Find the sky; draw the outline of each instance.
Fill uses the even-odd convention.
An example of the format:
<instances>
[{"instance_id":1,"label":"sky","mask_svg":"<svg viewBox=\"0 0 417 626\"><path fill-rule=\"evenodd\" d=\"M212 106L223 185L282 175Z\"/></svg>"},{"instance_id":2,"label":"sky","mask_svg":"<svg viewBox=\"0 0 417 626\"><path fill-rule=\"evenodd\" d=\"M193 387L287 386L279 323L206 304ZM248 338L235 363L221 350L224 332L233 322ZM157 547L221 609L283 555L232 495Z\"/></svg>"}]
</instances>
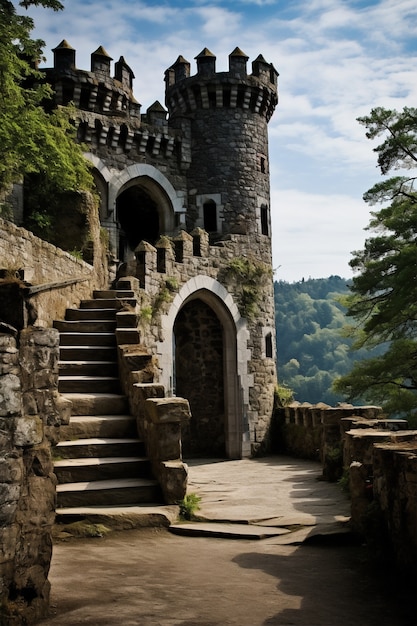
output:
<instances>
[{"instance_id":1,"label":"sky","mask_svg":"<svg viewBox=\"0 0 417 626\"><path fill-rule=\"evenodd\" d=\"M164 72L182 54L191 64L191 75L196 72L195 58L206 46L217 58L216 71L228 71L228 55L238 46L249 56L248 72L253 60L260 54L278 70L279 104L269 124L269 148L271 184L272 242L275 279L291 282L335 275L350 279L352 272L349 265L353 250L361 250L370 231L366 231L372 209L362 199L364 192L381 180L374 149L377 143L365 138L366 129L356 121L378 106L400 110L405 106L417 106L417 3L413 0L234 0L62 0L66 8L61 13L33 6L28 13L36 20L33 35L45 41L45 67L53 64L52 49L65 39L77 50L76 63L79 69L90 70L90 55L101 44L116 62L122 55L135 74L134 93L144 111L157 100L164 104Z\"/></svg>"}]
</instances>

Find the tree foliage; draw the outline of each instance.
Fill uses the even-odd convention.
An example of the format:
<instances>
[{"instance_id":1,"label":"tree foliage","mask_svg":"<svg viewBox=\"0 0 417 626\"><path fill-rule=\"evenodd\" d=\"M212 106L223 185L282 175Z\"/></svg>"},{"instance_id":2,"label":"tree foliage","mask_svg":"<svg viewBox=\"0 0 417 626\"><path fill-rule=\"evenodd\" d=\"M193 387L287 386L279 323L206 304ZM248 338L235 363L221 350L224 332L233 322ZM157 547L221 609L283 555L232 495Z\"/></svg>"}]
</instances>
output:
<instances>
[{"instance_id":1,"label":"tree foliage","mask_svg":"<svg viewBox=\"0 0 417 626\"><path fill-rule=\"evenodd\" d=\"M37 66L42 57L43 41L31 38L31 34L34 24L32 19L25 15L19 15L13 3L7 0L0 0L0 192L7 191L12 183L20 182L26 174L39 174L51 186L62 190L89 189L93 183L87 163L83 156L81 147L74 142L74 130L71 124L71 111L63 108L47 111L45 105L52 97L52 92L49 86L42 82L42 74L37 70ZM63 8L62 4L56 0L25 0L18 4L25 8L31 5L39 5L56 10Z\"/></svg>"},{"instance_id":2,"label":"tree foliage","mask_svg":"<svg viewBox=\"0 0 417 626\"><path fill-rule=\"evenodd\" d=\"M385 346L385 350L379 356L356 364L351 372L337 381L335 388L352 399L359 396L365 397L370 401L383 403L389 413L414 415L417 411L417 203L416 176L411 175L417 166L417 109L405 107L401 112L379 108L372 110L370 115L359 120L367 129L367 137L371 139L382 138L382 142L374 149L378 156L378 164L383 175L401 169L405 175L395 175L378 183L364 194L364 199L369 205L381 204L382 208L372 212L368 229L372 234L366 239L363 250L354 252L350 264L356 273L351 283L351 293L346 300L347 312L356 322L350 329L357 349L366 346Z\"/></svg>"}]
</instances>

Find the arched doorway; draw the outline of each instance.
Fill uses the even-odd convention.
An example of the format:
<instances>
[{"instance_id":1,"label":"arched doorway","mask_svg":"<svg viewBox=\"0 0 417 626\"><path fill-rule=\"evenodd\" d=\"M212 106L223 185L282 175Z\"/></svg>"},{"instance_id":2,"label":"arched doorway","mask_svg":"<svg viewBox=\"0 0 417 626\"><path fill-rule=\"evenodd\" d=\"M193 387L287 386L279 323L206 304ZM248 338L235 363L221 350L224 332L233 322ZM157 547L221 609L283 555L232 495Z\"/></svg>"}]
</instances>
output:
<instances>
[{"instance_id":1,"label":"arched doorway","mask_svg":"<svg viewBox=\"0 0 417 626\"><path fill-rule=\"evenodd\" d=\"M139 185L135 185L126 189L117 197L116 204L116 213L118 222L120 226L119 237L119 245L118 254L119 260L124 261L128 255L128 251L133 252L137 246L142 241L147 241L154 245L158 239L160 234L160 224L158 206L149 193Z\"/></svg>"},{"instance_id":2,"label":"arched doorway","mask_svg":"<svg viewBox=\"0 0 417 626\"><path fill-rule=\"evenodd\" d=\"M182 434L183 452L184 456L208 456L224 458L226 454L224 362L223 328L214 310L205 302L197 298L186 303L179 312L174 325L175 361L175 394L189 400L192 418Z\"/></svg>"}]
</instances>

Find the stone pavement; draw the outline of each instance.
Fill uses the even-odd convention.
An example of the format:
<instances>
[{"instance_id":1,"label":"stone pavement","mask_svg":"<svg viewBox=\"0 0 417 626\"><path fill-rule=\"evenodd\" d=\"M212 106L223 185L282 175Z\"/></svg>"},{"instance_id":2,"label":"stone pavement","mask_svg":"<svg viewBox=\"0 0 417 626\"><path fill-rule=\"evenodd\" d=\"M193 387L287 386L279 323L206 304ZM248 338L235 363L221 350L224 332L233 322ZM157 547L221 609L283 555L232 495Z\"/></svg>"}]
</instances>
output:
<instances>
[{"instance_id":1,"label":"stone pavement","mask_svg":"<svg viewBox=\"0 0 417 626\"><path fill-rule=\"evenodd\" d=\"M321 480L321 467L318 463L286 457L276 456L266 458L231 461L221 461L202 459L189 461L189 472L188 493L195 493L202 498L197 516L206 522L171 524L171 531L183 534L230 536L259 539L281 535L281 544L299 543L309 536L320 533L348 533L347 525L350 514L350 502L339 486Z\"/></svg>"},{"instance_id":2,"label":"stone pavement","mask_svg":"<svg viewBox=\"0 0 417 626\"><path fill-rule=\"evenodd\" d=\"M42 626L387 626L415 626L415 604L411 607L399 596L389 572L378 573L371 565L365 547L351 543L345 534L350 503L338 486L320 481L321 468L318 464L281 457L221 462L197 460L190 462L189 492L202 496L199 514L204 521L194 524L173 524L175 532L198 532L192 528L198 526L200 536L180 536L161 528L144 528L121 532L116 531L99 539L73 539L55 544L50 575L52 587L50 617L40 622Z\"/></svg>"}]
</instances>

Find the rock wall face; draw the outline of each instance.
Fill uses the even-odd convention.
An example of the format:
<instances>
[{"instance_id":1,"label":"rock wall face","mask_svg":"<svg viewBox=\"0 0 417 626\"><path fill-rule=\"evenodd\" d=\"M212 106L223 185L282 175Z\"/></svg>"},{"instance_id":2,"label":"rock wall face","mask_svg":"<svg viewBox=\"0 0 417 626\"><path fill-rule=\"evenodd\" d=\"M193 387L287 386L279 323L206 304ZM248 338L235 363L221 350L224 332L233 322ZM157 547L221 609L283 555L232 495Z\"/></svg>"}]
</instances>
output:
<instances>
[{"instance_id":1,"label":"rock wall face","mask_svg":"<svg viewBox=\"0 0 417 626\"><path fill-rule=\"evenodd\" d=\"M60 424L69 419L69 409L58 393L58 374L59 340L58 332L53 329L27 328L20 334L18 346L15 337L9 334L0 334L0 432L1 441L0 462L0 488L2 504L0 512L0 623L12 626L31 623L47 613L49 598L49 586L48 577L52 548L51 533L55 515L55 491L56 483L51 456L51 445L57 443Z\"/></svg>"}]
</instances>

